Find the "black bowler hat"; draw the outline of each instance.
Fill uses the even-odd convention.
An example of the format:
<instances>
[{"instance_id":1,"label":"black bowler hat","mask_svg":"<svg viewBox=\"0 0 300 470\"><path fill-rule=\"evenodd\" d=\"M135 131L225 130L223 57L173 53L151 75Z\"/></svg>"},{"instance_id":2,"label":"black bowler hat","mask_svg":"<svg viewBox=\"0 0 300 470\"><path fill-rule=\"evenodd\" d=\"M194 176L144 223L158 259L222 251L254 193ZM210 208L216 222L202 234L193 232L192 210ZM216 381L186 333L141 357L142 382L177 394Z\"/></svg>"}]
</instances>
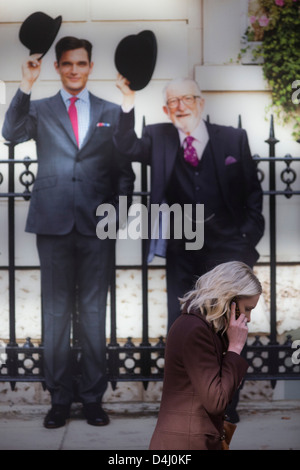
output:
<instances>
[{"instance_id":1,"label":"black bowler hat","mask_svg":"<svg viewBox=\"0 0 300 470\"><path fill-rule=\"evenodd\" d=\"M61 25L62 19L62 15L54 19L42 12L36 12L27 17L26 19L22 24L19 33L19 38L23 45L27 47L30 51L30 55L37 53L41 53L43 57L50 48L56 37Z\"/></svg>"},{"instance_id":2,"label":"black bowler hat","mask_svg":"<svg viewBox=\"0 0 300 470\"><path fill-rule=\"evenodd\" d=\"M153 32L149 30L145 30L135 35L129 35L122 39L118 45L115 52L115 64L117 69L121 75L128 79L130 88L133 90L140 90L148 84L152 76L155 67L157 54L157 44L155 36Z\"/></svg>"}]
</instances>

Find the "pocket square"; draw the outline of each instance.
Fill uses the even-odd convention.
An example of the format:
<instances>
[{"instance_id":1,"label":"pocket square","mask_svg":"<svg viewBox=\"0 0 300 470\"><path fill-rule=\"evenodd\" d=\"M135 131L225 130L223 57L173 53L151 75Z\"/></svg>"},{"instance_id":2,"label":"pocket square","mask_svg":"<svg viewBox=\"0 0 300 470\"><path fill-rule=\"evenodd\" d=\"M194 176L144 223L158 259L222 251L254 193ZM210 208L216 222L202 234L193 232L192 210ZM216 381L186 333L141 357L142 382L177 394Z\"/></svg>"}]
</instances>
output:
<instances>
[{"instance_id":1,"label":"pocket square","mask_svg":"<svg viewBox=\"0 0 300 470\"><path fill-rule=\"evenodd\" d=\"M110 127L110 123L104 122L98 122L97 125L97 127Z\"/></svg>"},{"instance_id":2,"label":"pocket square","mask_svg":"<svg viewBox=\"0 0 300 470\"><path fill-rule=\"evenodd\" d=\"M226 166L229 165L236 163L238 161L232 156L227 156L225 160L225 164Z\"/></svg>"}]
</instances>

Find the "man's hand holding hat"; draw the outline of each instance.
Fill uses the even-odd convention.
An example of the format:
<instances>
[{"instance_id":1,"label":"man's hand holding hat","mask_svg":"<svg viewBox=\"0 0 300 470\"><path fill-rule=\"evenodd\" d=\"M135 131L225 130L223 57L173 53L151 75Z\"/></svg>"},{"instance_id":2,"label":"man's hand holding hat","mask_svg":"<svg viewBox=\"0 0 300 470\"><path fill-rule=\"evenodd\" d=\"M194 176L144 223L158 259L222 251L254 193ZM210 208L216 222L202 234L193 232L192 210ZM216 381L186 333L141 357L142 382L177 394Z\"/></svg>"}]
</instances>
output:
<instances>
[{"instance_id":1,"label":"man's hand holding hat","mask_svg":"<svg viewBox=\"0 0 300 470\"><path fill-rule=\"evenodd\" d=\"M123 95L122 107L123 111L128 111L134 106L135 96L135 91L133 91L130 87L130 82L126 79L128 78L124 77L119 73L118 72L116 83L117 88L119 88Z\"/></svg>"},{"instance_id":2,"label":"man's hand holding hat","mask_svg":"<svg viewBox=\"0 0 300 470\"><path fill-rule=\"evenodd\" d=\"M25 61L22 65L22 79L20 87L24 93L29 93L33 85L38 78L40 74L41 68L41 63L40 54L33 54L27 59Z\"/></svg>"}]
</instances>

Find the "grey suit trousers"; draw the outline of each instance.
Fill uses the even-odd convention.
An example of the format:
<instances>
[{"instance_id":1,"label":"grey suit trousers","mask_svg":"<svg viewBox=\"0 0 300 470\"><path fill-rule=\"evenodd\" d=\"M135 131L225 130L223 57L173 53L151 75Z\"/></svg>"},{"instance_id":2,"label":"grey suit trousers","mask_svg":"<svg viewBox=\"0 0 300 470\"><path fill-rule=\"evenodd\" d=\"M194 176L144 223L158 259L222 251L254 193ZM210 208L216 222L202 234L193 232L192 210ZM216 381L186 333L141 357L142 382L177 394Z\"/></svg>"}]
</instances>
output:
<instances>
[{"instance_id":1,"label":"grey suit trousers","mask_svg":"<svg viewBox=\"0 0 300 470\"><path fill-rule=\"evenodd\" d=\"M81 360L82 372L78 389L79 400L84 403L100 402L107 386L106 367L106 343L105 324L107 293L113 266L115 241L110 239L100 240L96 237L82 235L74 229L71 233L64 235L37 235L37 244L41 266L41 276L43 315L44 339L44 371L47 387L50 392L53 404L63 404L68 405L74 400L70 354L70 342L71 320L74 309L77 291L80 332L80 342L82 349L82 356Z\"/></svg>"}]
</instances>

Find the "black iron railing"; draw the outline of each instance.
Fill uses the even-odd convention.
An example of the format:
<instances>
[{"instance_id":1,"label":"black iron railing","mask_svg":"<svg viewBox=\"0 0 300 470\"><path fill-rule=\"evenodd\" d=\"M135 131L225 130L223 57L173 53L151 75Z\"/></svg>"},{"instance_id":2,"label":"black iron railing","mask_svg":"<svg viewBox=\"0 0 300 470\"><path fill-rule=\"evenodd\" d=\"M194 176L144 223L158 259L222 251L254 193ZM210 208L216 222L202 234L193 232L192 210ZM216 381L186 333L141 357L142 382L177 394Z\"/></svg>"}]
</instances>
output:
<instances>
[{"instance_id":1,"label":"black iron railing","mask_svg":"<svg viewBox=\"0 0 300 470\"><path fill-rule=\"evenodd\" d=\"M107 345L107 357L108 375L113 387L120 381L141 381L146 389L148 382L162 380L164 368L164 351L165 345L163 337L158 338L154 344L150 344L148 326L148 269L161 269L161 266L149 268L144 260L145 240L141 240L142 260L140 266L116 266L111 282L110 293L110 340ZM266 337L250 337L245 352L249 365L246 379L257 380L270 380L273 386L279 379L300 379L300 366L292 361L293 352L291 337L287 336L283 344L279 344L276 326L277 319L276 288L277 259L276 254L276 199L281 195L288 199L300 195L300 190L294 190L292 186L298 176L294 167L300 159L289 154L280 158L275 156L275 146L279 141L275 138L273 122L271 117L269 138L265 141L269 146L269 155L266 157L254 156L260 181L265 181L265 174L260 165L263 161L267 163L269 177L268 189L264 191L264 196L269 198L270 242L270 335ZM23 160L15 160L15 147L13 143L8 143L8 159L0 160L0 165L8 165L8 191L0 193L1 198L8 201L8 265L0 268L8 271L9 279L9 336L0 346L0 381L9 381L13 389L16 382L44 382L42 361L43 353L43 339L41 333L41 343L34 345L28 337L25 344L18 344L16 336L16 296L15 279L16 269L39 269L39 266L17 266L15 262L15 203L16 199L29 200L31 195L31 187L34 183L36 160L27 157ZM116 269L141 269L142 283L142 323L141 342L138 346L132 342L132 338L127 338L126 344L120 345L117 338L116 283ZM80 347L78 331L80 319L75 309L73 316L73 337L71 346L73 356L74 378L80 371ZM141 198L141 202L146 205L149 193L147 186L147 169L142 165L141 172L141 191L134 194ZM20 164L25 167L18 180L25 191L15 192L15 166ZM282 162L285 166L280 175L281 182L287 186L281 190L276 189L276 166ZM0 188L4 180L0 166ZM241 121L239 117L239 125L241 128Z\"/></svg>"}]
</instances>

